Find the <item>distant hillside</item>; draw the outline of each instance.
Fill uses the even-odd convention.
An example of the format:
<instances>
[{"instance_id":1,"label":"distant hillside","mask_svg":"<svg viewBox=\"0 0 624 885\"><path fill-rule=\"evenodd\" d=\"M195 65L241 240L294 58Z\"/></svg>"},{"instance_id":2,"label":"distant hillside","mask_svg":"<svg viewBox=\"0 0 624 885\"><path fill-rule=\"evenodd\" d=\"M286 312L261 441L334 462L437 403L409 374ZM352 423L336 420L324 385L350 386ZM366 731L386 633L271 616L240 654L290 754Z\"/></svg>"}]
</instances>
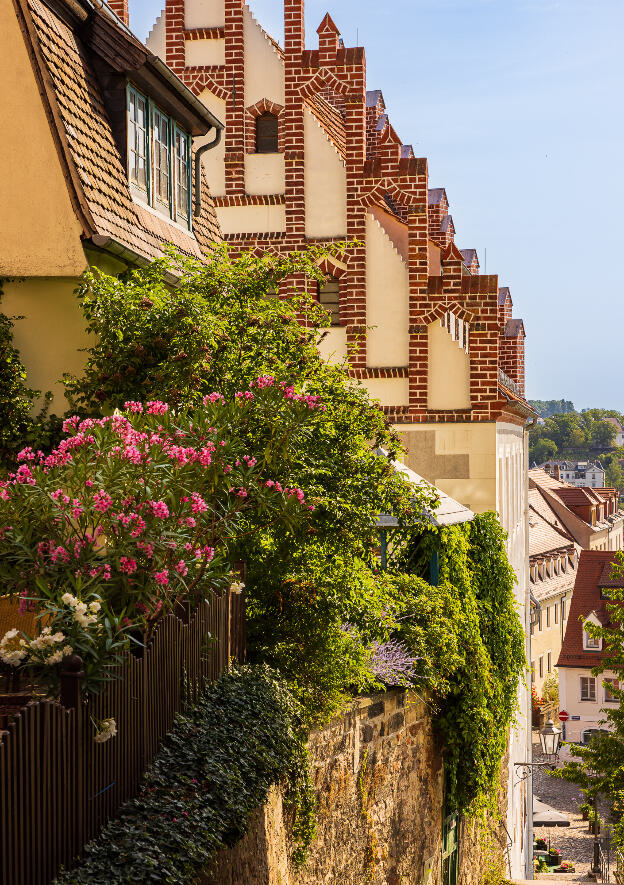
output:
<instances>
[{"instance_id":1,"label":"distant hillside","mask_svg":"<svg viewBox=\"0 0 624 885\"><path fill-rule=\"evenodd\" d=\"M535 409L540 417L546 418L558 414L563 414L572 413L576 411L572 402L561 399L562 400L529 400L529 404Z\"/></svg>"}]
</instances>

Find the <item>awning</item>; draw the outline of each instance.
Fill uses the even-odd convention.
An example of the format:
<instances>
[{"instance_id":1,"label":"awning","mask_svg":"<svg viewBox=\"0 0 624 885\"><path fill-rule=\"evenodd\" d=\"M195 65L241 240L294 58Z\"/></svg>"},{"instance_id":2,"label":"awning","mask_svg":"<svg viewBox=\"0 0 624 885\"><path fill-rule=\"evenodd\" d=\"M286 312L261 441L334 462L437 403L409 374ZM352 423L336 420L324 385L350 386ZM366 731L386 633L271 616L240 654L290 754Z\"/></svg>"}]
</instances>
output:
<instances>
[{"instance_id":1,"label":"awning","mask_svg":"<svg viewBox=\"0 0 624 885\"><path fill-rule=\"evenodd\" d=\"M570 827L570 821L566 815L554 809L537 799L533 799L533 827Z\"/></svg>"}]
</instances>

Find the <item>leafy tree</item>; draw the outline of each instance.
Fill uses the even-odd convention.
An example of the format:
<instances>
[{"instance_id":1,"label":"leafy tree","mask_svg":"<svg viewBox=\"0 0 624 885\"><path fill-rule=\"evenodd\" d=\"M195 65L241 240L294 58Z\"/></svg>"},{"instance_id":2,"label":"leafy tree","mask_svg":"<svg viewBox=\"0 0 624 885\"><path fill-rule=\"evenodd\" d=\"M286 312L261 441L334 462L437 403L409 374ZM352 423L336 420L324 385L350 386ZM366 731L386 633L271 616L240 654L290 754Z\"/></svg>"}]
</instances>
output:
<instances>
[{"instance_id":1,"label":"leafy tree","mask_svg":"<svg viewBox=\"0 0 624 885\"><path fill-rule=\"evenodd\" d=\"M572 402L561 399L559 400L529 400L530 405L534 408L541 417L546 418L558 414L563 414L576 411Z\"/></svg>"},{"instance_id":2,"label":"leafy tree","mask_svg":"<svg viewBox=\"0 0 624 885\"><path fill-rule=\"evenodd\" d=\"M557 447L553 440L544 438L537 441L531 448L531 460L539 464L557 457Z\"/></svg>"},{"instance_id":3,"label":"leafy tree","mask_svg":"<svg viewBox=\"0 0 624 885\"><path fill-rule=\"evenodd\" d=\"M614 442L616 434L616 429L613 424L603 420L599 420L594 422L592 429L592 435L591 439L593 447L600 449L610 448Z\"/></svg>"}]
</instances>

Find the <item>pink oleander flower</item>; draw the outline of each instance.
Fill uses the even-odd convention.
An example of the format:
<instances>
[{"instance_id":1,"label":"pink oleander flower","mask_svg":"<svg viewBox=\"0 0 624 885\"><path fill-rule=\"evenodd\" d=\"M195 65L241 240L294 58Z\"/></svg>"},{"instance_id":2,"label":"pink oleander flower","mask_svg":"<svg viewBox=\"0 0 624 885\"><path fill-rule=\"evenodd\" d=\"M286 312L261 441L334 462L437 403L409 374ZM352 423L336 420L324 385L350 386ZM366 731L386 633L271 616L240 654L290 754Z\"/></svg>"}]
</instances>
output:
<instances>
[{"instance_id":1,"label":"pink oleander flower","mask_svg":"<svg viewBox=\"0 0 624 885\"><path fill-rule=\"evenodd\" d=\"M214 392L203 397L203 404L206 405L210 402L212 403L219 402L224 405L225 399L221 393Z\"/></svg>"},{"instance_id":2,"label":"pink oleander flower","mask_svg":"<svg viewBox=\"0 0 624 885\"><path fill-rule=\"evenodd\" d=\"M105 564L102 568L102 576L105 581L106 581L110 580L111 576L111 566L107 564Z\"/></svg>"},{"instance_id":3,"label":"pink oleander flower","mask_svg":"<svg viewBox=\"0 0 624 885\"><path fill-rule=\"evenodd\" d=\"M241 498L246 498L248 495L247 489L242 488L237 492L237 496Z\"/></svg>"},{"instance_id":4,"label":"pink oleander flower","mask_svg":"<svg viewBox=\"0 0 624 885\"><path fill-rule=\"evenodd\" d=\"M202 513L208 511L208 506L203 498L197 493L193 492L191 497L192 499L191 509L193 513Z\"/></svg>"},{"instance_id":5,"label":"pink oleander flower","mask_svg":"<svg viewBox=\"0 0 624 885\"><path fill-rule=\"evenodd\" d=\"M152 558L154 550L154 546L150 543L138 541L136 547L141 551L148 557L146 558Z\"/></svg>"},{"instance_id":6,"label":"pink oleander flower","mask_svg":"<svg viewBox=\"0 0 624 885\"><path fill-rule=\"evenodd\" d=\"M134 521L135 524L133 529L131 530L130 534L132 538L139 537L143 532L145 530L146 524L142 517L135 513L130 514L130 519Z\"/></svg>"},{"instance_id":7,"label":"pink oleander flower","mask_svg":"<svg viewBox=\"0 0 624 885\"><path fill-rule=\"evenodd\" d=\"M186 517L183 521L186 526L190 528L194 528L196 526L196 522L195 518L191 517Z\"/></svg>"},{"instance_id":8,"label":"pink oleander flower","mask_svg":"<svg viewBox=\"0 0 624 885\"><path fill-rule=\"evenodd\" d=\"M175 565L175 569L178 574L184 577L188 574L188 566L184 560L179 560Z\"/></svg>"},{"instance_id":9,"label":"pink oleander flower","mask_svg":"<svg viewBox=\"0 0 624 885\"><path fill-rule=\"evenodd\" d=\"M93 481L89 479L88 478L85 482L85 486L90 488L91 487L94 485Z\"/></svg>"},{"instance_id":10,"label":"pink oleander flower","mask_svg":"<svg viewBox=\"0 0 624 885\"><path fill-rule=\"evenodd\" d=\"M169 510L165 502L161 501L151 501L150 505L154 516L160 519L164 519L169 517Z\"/></svg>"},{"instance_id":11,"label":"pink oleander flower","mask_svg":"<svg viewBox=\"0 0 624 885\"><path fill-rule=\"evenodd\" d=\"M135 559L126 556L122 556L120 559L120 570L127 574L133 574L137 569L137 563Z\"/></svg>"},{"instance_id":12,"label":"pink oleander flower","mask_svg":"<svg viewBox=\"0 0 624 885\"><path fill-rule=\"evenodd\" d=\"M150 401L146 403L146 410L147 414L152 415L161 415L165 414L168 410L168 404L164 403L160 401Z\"/></svg>"},{"instance_id":13,"label":"pink oleander flower","mask_svg":"<svg viewBox=\"0 0 624 885\"><path fill-rule=\"evenodd\" d=\"M140 402L132 401L126 401L124 405L125 410L134 413L141 414L143 411L143 407Z\"/></svg>"},{"instance_id":14,"label":"pink oleander flower","mask_svg":"<svg viewBox=\"0 0 624 885\"><path fill-rule=\"evenodd\" d=\"M93 495L94 505L95 510L102 513L106 513L112 506L112 499L110 495L102 489Z\"/></svg>"},{"instance_id":15,"label":"pink oleander flower","mask_svg":"<svg viewBox=\"0 0 624 885\"><path fill-rule=\"evenodd\" d=\"M167 586L169 583L169 573L167 569L162 570L154 573L154 579L159 585L163 586Z\"/></svg>"},{"instance_id":16,"label":"pink oleander flower","mask_svg":"<svg viewBox=\"0 0 624 885\"><path fill-rule=\"evenodd\" d=\"M18 453L17 458L17 462L24 461L35 461L35 456L32 447L25 447Z\"/></svg>"},{"instance_id":17,"label":"pink oleander flower","mask_svg":"<svg viewBox=\"0 0 624 885\"><path fill-rule=\"evenodd\" d=\"M73 519L78 519L83 515L84 509L82 503L78 499L74 499L72 503L72 509L71 513Z\"/></svg>"}]
</instances>

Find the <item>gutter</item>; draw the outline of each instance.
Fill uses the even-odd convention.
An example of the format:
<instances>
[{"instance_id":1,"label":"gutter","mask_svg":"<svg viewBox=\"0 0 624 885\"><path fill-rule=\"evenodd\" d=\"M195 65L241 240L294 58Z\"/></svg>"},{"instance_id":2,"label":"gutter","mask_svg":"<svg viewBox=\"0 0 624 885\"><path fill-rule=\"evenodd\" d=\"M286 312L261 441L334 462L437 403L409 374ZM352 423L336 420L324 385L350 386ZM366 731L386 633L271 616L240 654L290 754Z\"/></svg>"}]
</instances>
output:
<instances>
[{"instance_id":1,"label":"gutter","mask_svg":"<svg viewBox=\"0 0 624 885\"><path fill-rule=\"evenodd\" d=\"M129 248L113 238L99 234L94 234L88 240L98 249L106 252L126 262L130 265L137 267L144 267L150 264L151 260ZM165 282L173 286L178 286L181 278L178 275L168 272L164 277Z\"/></svg>"}]
</instances>

